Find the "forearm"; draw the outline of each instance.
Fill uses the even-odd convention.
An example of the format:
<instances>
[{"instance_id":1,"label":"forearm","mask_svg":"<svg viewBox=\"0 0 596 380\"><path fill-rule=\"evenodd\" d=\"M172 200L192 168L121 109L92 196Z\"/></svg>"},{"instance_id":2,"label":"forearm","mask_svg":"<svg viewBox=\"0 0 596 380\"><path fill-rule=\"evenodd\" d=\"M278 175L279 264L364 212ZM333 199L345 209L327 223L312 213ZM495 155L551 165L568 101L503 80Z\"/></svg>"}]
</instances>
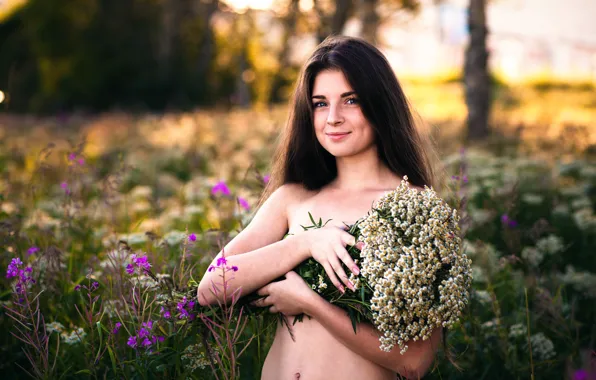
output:
<instances>
[{"instance_id":1,"label":"forearm","mask_svg":"<svg viewBox=\"0 0 596 380\"><path fill-rule=\"evenodd\" d=\"M434 360L435 352L440 342L442 331L438 330L434 331L430 339L426 341L408 342L408 350L401 356L398 345L390 352L381 351L379 339L381 333L371 325L367 323L359 323L355 333L350 319L346 312L337 306L333 305L318 295L311 302L307 313L320 323L338 340L351 350L368 360L398 373L407 378L421 378L426 372Z\"/></svg>"},{"instance_id":2,"label":"forearm","mask_svg":"<svg viewBox=\"0 0 596 380\"><path fill-rule=\"evenodd\" d=\"M227 279L233 277L228 283L228 302L236 289L241 288L239 296L249 294L290 271L309 257L309 251L296 236L291 236L285 239L249 252L230 256L226 256L227 266L237 266L239 271L226 273ZM213 291L213 283L218 284L222 282L222 270L217 268L211 272L207 271L200 282L198 292L199 303L203 305L216 303L218 301L223 301L223 294L219 293L215 295ZM215 259L212 265L216 265Z\"/></svg>"}]
</instances>

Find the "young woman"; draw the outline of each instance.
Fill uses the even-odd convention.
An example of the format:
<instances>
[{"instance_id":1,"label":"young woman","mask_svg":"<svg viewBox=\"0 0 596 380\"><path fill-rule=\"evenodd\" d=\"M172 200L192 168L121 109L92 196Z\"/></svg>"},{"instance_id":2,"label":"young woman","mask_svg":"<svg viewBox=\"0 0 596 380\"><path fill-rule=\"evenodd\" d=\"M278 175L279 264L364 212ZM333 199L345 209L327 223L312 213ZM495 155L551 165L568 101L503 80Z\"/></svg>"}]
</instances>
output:
<instances>
[{"instance_id":1,"label":"young woman","mask_svg":"<svg viewBox=\"0 0 596 380\"><path fill-rule=\"evenodd\" d=\"M264 364L261 378L265 380L296 379L308 380L395 379L396 373L409 378L423 377L433 361L436 349L441 341L442 331L436 330L429 341L408 342L409 350L402 356L397 348L388 353L379 349L379 333L372 325L361 323L355 335L349 318L344 311L320 297L292 269L311 256L324 267L333 284L343 292L354 289L341 263L357 274L359 269L347 252L346 246L357 244L343 227L344 223L351 224L366 214L377 199L398 186L403 176L407 175L413 188L434 185L431 169L405 96L389 64L380 51L363 40L345 37L330 37L320 44L303 68L294 96L285 137L279 148L263 203L250 224L224 248L228 263L239 267L231 284L231 291L241 286L242 295L256 291L264 297L257 305L288 316L304 313L311 317L293 325L294 342L285 326L278 326L274 341ZM206 272L199 286L198 295L200 304L216 303L215 296L208 290L212 281L217 281L217 272ZM303 232L301 225L310 225L309 211L314 217L332 221L324 228ZM286 280L270 282L284 274ZM288 231L292 236L282 239Z\"/></svg>"}]
</instances>

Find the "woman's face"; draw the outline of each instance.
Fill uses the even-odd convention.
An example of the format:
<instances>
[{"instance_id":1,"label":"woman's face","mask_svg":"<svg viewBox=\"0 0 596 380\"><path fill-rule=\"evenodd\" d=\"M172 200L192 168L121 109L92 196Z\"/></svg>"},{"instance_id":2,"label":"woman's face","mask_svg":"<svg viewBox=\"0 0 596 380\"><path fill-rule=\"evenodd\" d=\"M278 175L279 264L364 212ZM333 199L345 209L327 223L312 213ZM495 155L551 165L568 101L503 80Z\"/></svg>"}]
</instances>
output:
<instances>
[{"instance_id":1,"label":"woman's face","mask_svg":"<svg viewBox=\"0 0 596 380\"><path fill-rule=\"evenodd\" d=\"M373 129L362 113L358 96L353 90L342 72L338 70L324 70L317 75L314 82L312 97L312 103L316 136L320 144L335 157L347 157L356 155L370 149L374 149L374 133Z\"/></svg>"}]
</instances>

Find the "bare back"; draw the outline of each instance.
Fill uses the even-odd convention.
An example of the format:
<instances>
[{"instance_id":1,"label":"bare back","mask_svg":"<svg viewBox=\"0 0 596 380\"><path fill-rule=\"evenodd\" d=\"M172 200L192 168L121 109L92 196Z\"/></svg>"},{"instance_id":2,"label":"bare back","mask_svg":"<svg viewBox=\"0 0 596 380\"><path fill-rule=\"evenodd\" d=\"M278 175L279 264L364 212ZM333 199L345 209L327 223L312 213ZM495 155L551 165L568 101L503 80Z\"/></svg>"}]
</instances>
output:
<instances>
[{"instance_id":1,"label":"bare back","mask_svg":"<svg viewBox=\"0 0 596 380\"><path fill-rule=\"evenodd\" d=\"M349 349L331 335L317 320L305 318L293 326L294 342L285 326L278 325L274 341L265 361L261 380L275 380L298 379L305 380L362 379L375 380L396 379L396 373L365 359ZM324 189L317 193L304 190L296 203L288 206L288 219L289 233L294 234L304 233L302 226L307 226L312 224L308 215L309 211L317 221L320 217L324 221L332 219L331 223L339 225L343 223L352 224L367 213L375 201L391 189L376 189L354 192L349 194L333 189Z\"/></svg>"}]
</instances>

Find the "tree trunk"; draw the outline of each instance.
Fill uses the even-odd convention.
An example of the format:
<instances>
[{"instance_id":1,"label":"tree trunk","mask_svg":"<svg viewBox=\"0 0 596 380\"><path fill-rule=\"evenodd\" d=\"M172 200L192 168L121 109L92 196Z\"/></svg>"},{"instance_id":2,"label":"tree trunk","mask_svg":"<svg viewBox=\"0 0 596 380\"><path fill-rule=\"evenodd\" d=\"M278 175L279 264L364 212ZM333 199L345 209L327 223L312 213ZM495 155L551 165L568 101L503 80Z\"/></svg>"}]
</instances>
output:
<instances>
[{"instance_id":1,"label":"tree trunk","mask_svg":"<svg viewBox=\"0 0 596 380\"><path fill-rule=\"evenodd\" d=\"M171 79L170 77L171 69L172 56L174 40L176 33L177 17L179 14L176 8L177 5L175 0L163 0L161 4L162 5L161 14L161 31L159 35L159 48L158 55L160 79L162 83L169 83Z\"/></svg>"},{"instance_id":2,"label":"tree trunk","mask_svg":"<svg viewBox=\"0 0 596 380\"><path fill-rule=\"evenodd\" d=\"M341 34L347 21L351 14L353 9L353 0L336 0L336 4L335 11L332 17L331 22L331 35L337 35Z\"/></svg>"},{"instance_id":3,"label":"tree trunk","mask_svg":"<svg viewBox=\"0 0 596 380\"><path fill-rule=\"evenodd\" d=\"M280 92L287 80L284 75L286 69L290 63L290 47L289 43L292 36L296 35L297 23L300 12L299 4L301 0L291 0L287 15L284 19L284 30L282 38L282 48L278 56L279 68L273 79L270 92L269 101L274 103L281 101L283 97L281 96Z\"/></svg>"},{"instance_id":4,"label":"tree trunk","mask_svg":"<svg viewBox=\"0 0 596 380\"><path fill-rule=\"evenodd\" d=\"M470 0L468 18L468 23L470 34L470 41L465 53L464 76L465 91L466 103L468 111L467 120L467 138L470 140L480 140L486 138L489 133L488 123L490 106L490 88L491 84L487 66L488 62L488 53L486 45L486 41L488 32L486 24L486 0Z\"/></svg>"},{"instance_id":5,"label":"tree trunk","mask_svg":"<svg viewBox=\"0 0 596 380\"><path fill-rule=\"evenodd\" d=\"M380 17L377 11L378 0L361 0L362 12L362 28L361 37L367 41L373 44L377 44L377 33L379 28L380 22Z\"/></svg>"},{"instance_id":6,"label":"tree trunk","mask_svg":"<svg viewBox=\"0 0 596 380\"><path fill-rule=\"evenodd\" d=\"M219 0L208 0L199 2L199 17L202 17L201 24L203 28L203 36L199 53L197 65L197 72L199 77L207 78L210 65L213 59L215 52L215 38L210 21L213 15L218 10Z\"/></svg>"},{"instance_id":7,"label":"tree trunk","mask_svg":"<svg viewBox=\"0 0 596 380\"><path fill-rule=\"evenodd\" d=\"M316 32L318 41L320 44L328 35L340 35L343 31L345 24L351 15L354 9L354 0L335 0L335 7L334 11L331 15L327 15L321 8L318 0L313 0L313 6L319 18L319 25Z\"/></svg>"}]
</instances>

